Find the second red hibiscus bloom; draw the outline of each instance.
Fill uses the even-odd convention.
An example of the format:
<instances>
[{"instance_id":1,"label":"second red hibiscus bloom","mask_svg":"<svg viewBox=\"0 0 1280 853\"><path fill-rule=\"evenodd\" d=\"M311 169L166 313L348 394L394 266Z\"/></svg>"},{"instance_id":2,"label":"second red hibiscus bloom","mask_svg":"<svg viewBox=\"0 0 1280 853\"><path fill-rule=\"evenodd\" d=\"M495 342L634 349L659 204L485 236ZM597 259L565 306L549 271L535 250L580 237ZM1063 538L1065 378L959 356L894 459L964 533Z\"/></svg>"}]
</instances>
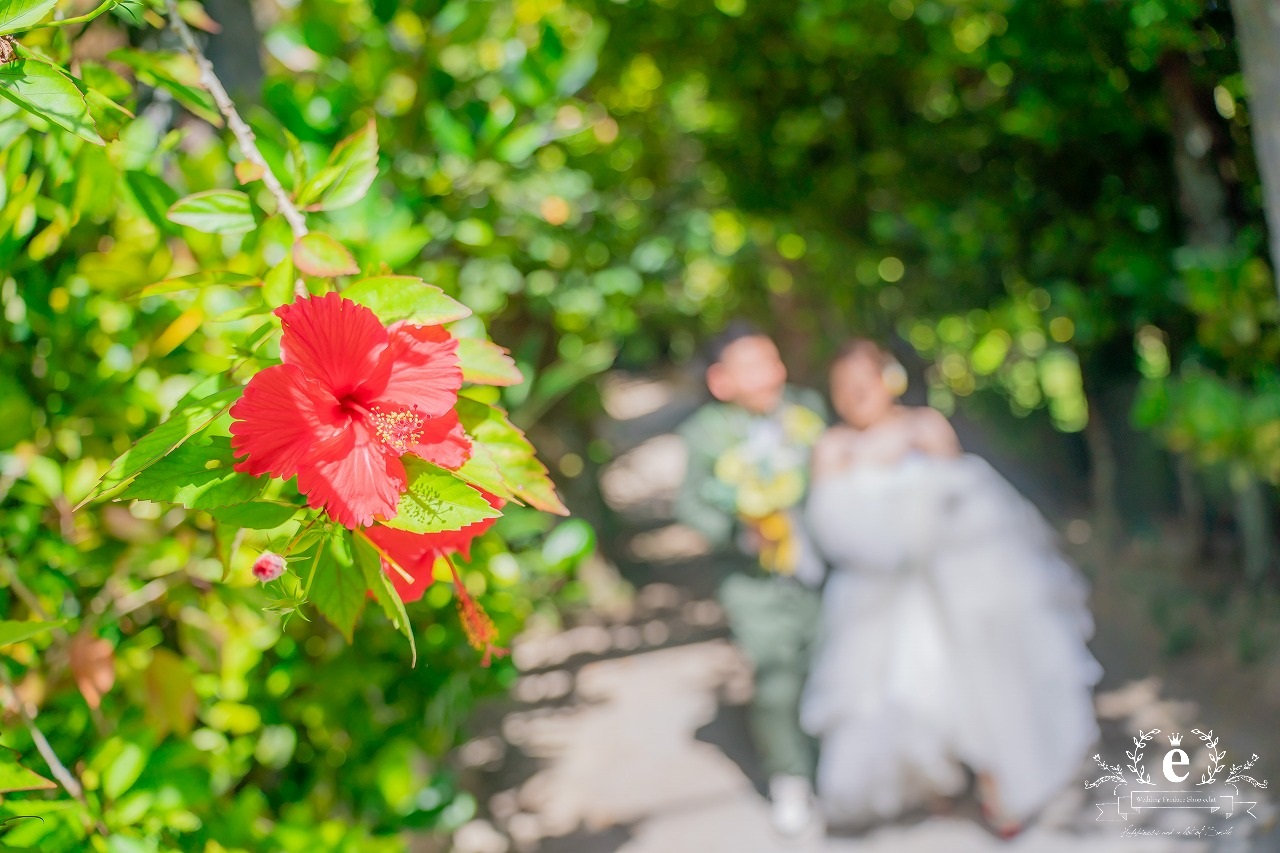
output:
<instances>
[{"instance_id":1,"label":"second red hibiscus bloom","mask_svg":"<svg viewBox=\"0 0 1280 853\"><path fill-rule=\"evenodd\" d=\"M333 292L321 296L300 299L275 311L283 323L282 364L264 369L250 380L241 399L231 408L233 447L239 458L235 469L253 475L268 474L285 479L295 477L311 508L324 508L333 519L350 528L393 517L406 480L400 457L407 452L444 467L457 468L469 457L470 444L453 411L462 381L456 342L442 327L402 323L384 327L371 310Z\"/></svg>"}]
</instances>

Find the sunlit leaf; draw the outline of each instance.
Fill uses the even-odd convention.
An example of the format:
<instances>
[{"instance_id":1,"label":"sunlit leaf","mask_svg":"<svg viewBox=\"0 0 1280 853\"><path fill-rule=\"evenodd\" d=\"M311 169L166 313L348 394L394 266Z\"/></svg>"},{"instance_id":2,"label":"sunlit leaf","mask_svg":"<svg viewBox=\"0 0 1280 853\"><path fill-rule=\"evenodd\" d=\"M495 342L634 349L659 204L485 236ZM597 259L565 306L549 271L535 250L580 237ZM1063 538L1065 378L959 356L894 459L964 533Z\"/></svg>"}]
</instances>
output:
<instances>
[{"instance_id":1,"label":"sunlit leaf","mask_svg":"<svg viewBox=\"0 0 1280 853\"><path fill-rule=\"evenodd\" d=\"M20 58L0 66L0 94L18 106L94 144L105 145L104 141L95 129L84 95L71 78L51 64L31 58Z\"/></svg>"},{"instance_id":2,"label":"sunlit leaf","mask_svg":"<svg viewBox=\"0 0 1280 853\"><path fill-rule=\"evenodd\" d=\"M359 267L350 252L334 238L322 232L309 232L294 243L292 256L294 263L300 271L308 275L320 277L330 277L359 273Z\"/></svg>"},{"instance_id":3,"label":"sunlit leaf","mask_svg":"<svg viewBox=\"0 0 1280 853\"><path fill-rule=\"evenodd\" d=\"M215 189L198 192L180 199L169 208L167 215L171 221L207 233L230 234L244 233L254 230L257 226L249 196L237 190Z\"/></svg>"},{"instance_id":4,"label":"sunlit leaf","mask_svg":"<svg viewBox=\"0 0 1280 853\"><path fill-rule=\"evenodd\" d=\"M298 203L306 209L315 211L340 209L356 203L365 196L377 175L378 159L378 142L375 122L371 119L366 125L337 144L331 153L324 167L304 185L298 193Z\"/></svg>"},{"instance_id":5,"label":"sunlit leaf","mask_svg":"<svg viewBox=\"0 0 1280 853\"><path fill-rule=\"evenodd\" d=\"M142 51L130 48L110 52L107 58L127 65L133 68L143 82L167 92L194 114L216 126L224 124L222 117L208 92L201 87L198 67L190 56L184 53L161 51Z\"/></svg>"},{"instance_id":6,"label":"sunlit leaf","mask_svg":"<svg viewBox=\"0 0 1280 853\"><path fill-rule=\"evenodd\" d=\"M56 5L56 0L0 0L0 35L21 31L29 28L33 25L40 22Z\"/></svg>"},{"instance_id":7,"label":"sunlit leaf","mask_svg":"<svg viewBox=\"0 0 1280 853\"><path fill-rule=\"evenodd\" d=\"M122 499L152 500L178 504L194 509L210 509L248 502L258 498L267 484L267 479L255 477L233 470L234 457L228 436L213 436L203 440L188 441L140 473L118 497Z\"/></svg>"},{"instance_id":8,"label":"sunlit leaf","mask_svg":"<svg viewBox=\"0 0 1280 853\"><path fill-rule=\"evenodd\" d=\"M224 270L204 270L199 272L165 280L148 285L139 292L140 297L154 296L189 290L193 290L217 285L236 286L249 286L262 283L258 276Z\"/></svg>"},{"instance_id":9,"label":"sunlit leaf","mask_svg":"<svg viewBox=\"0 0 1280 853\"><path fill-rule=\"evenodd\" d=\"M269 500L253 500L245 502L206 510L221 523L238 528L257 529L271 529L282 525L297 513L300 507L295 505Z\"/></svg>"},{"instance_id":10,"label":"sunlit leaf","mask_svg":"<svg viewBox=\"0 0 1280 853\"><path fill-rule=\"evenodd\" d=\"M56 788L57 784L22 766L19 762L20 755L15 751L6 747L0 747L0 794L5 794L22 791L46 790Z\"/></svg>"},{"instance_id":11,"label":"sunlit leaf","mask_svg":"<svg viewBox=\"0 0 1280 853\"><path fill-rule=\"evenodd\" d=\"M461 421L470 436L483 445L512 491L530 505L548 512L567 516L568 511L559 498L546 468L536 457L534 449L522 432L509 421L505 412L500 409L462 396L456 408Z\"/></svg>"},{"instance_id":12,"label":"sunlit leaf","mask_svg":"<svg viewBox=\"0 0 1280 853\"><path fill-rule=\"evenodd\" d=\"M464 381L476 384L500 386L516 385L523 381L523 375L506 349L486 340L474 338L461 338L459 342L458 355Z\"/></svg>"},{"instance_id":13,"label":"sunlit leaf","mask_svg":"<svg viewBox=\"0 0 1280 853\"><path fill-rule=\"evenodd\" d=\"M17 621L5 620L0 622L0 647L23 641L39 635L65 624L65 620L48 621Z\"/></svg>"},{"instance_id":14,"label":"sunlit leaf","mask_svg":"<svg viewBox=\"0 0 1280 853\"><path fill-rule=\"evenodd\" d=\"M242 185L246 185L261 179L265 173L265 168L259 163L247 160L243 160L236 163L234 167L234 172L238 182Z\"/></svg>"},{"instance_id":15,"label":"sunlit leaf","mask_svg":"<svg viewBox=\"0 0 1280 853\"><path fill-rule=\"evenodd\" d=\"M281 261L269 270L263 280L262 296L267 307L274 308L292 301L294 297L297 274L292 255L286 255Z\"/></svg>"},{"instance_id":16,"label":"sunlit leaf","mask_svg":"<svg viewBox=\"0 0 1280 853\"><path fill-rule=\"evenodd\" d=\"M370 308L385 325L404 320L421 325L433 325L447 323L470 316L470 309L448 296L439 288L413 276L379 276L357 281L342 291L343 296Z\"/></svg>"},{"instance_id":17,"label":"sunlit leaf","mask_svg":"<svg viewBox=\"0 0 1280 853\"><path fill-rule=\"evenodd\" d=\"M406 457L407 490L400 500L396 517L384 523L388 526L420 533L456 530L473 523L500 515L479 492L453 474L430 463L411 457Z\"/></svg>"},{"instance_id":18,"label":"sunlit leaf","mask_svg":"<svg viewBox=\"0 0 1280 853\"><path fill-rule=\"evenodd\" d=\"M453 472L456 476L497 496L506 500L521 502L503 476L492 456L484 445L473 443L471 456L464 464Z\"/></svg>"},{"instance_id":19,"label":"sunlit leaf","mask_svg":"<svg viewBox=\"0 0 1280 853\"><path fill-rule=\"evenodd\" d=\"M142 438L129 450L119 457L86 500L99 496L129 480L166 456L228 409L242 393L242 388L235 387L217 391L202 399L180 403L169 419Z\"/></svg>"}]
</instances>

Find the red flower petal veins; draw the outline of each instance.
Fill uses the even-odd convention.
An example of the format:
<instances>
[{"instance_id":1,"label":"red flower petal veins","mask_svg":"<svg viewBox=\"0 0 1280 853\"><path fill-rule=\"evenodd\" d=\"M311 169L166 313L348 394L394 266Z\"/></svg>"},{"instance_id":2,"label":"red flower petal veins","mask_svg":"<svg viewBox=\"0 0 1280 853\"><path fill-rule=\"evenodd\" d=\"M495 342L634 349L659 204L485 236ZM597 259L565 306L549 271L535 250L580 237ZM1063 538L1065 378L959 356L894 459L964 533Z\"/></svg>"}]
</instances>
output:
<instances>
[{"instance_id":1,"label":"red flower petal veins","mask_svg":"<svg viewBox=\"0 0 1280 853\"><path fill-rule=\"evenodd\" d=\"M284 364L266 368L254 376L245 389L243 396L230 408L232 443L236 456L248 456L236 463L235 470L257 476L266 472L283 479L292 478L308 460L314 446L338 433L347 421L337 410L337 400L322 386L308 379L301 369L293 365Z\"/></svg>"},{"instance_id":2,"label":"red flower petal veins","mask_svg":"<svg viewBox=\"0 0 1280 853\"><path fill-rule=\"evenodd\" d=\"M298 489L307 496L310 507L326 509L331 518L349 528L372 524L376 520L394 517L400 496L405 488L406 477L403 465L398 457L387 453L358 419L348 429L332 439L317 446L315 459L298 471Z\"/></svg>"},{"instance_id":3,"label":"red flower petal veins","mask_svg":"<svg viewBox=\"0 0 1280 853\"><path fill-rule=\"evenodd\" d=\"M299 366L308 377L320 383L339 399L363 389L370 398L380 393L391 364L382 356L388 345L388 332L370 309L331 292L321 296L298 299L277 309L284 331L281 343L282 361Z\"/></svg>"},{"instance_id":4,"label":"red flower petal veins","mask_svg":"<svg viewBox=\"0 0 1280 853\"><path fill-rule=\"evenodd\" d=\"M457 355L458 342L440 326L422 326L401 322L388 327L389 343L383 357L390 365L390 374L385 386L377 396L377 401L387 406L416 407L425 417L439 417L450 411L457 402L457 393L463 381Z\"/></svg>"}]
</instances>

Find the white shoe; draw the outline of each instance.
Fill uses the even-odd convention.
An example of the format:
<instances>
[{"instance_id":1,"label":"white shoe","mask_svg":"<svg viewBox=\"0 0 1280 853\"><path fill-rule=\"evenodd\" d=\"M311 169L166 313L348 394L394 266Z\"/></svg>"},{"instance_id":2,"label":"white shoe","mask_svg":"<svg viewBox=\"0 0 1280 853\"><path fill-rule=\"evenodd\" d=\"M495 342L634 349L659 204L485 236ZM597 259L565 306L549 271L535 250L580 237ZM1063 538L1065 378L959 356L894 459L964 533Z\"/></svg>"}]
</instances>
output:
<instances>
[{"instance_id":1,"label":"white shoe","mask_svg":"<svg viewBox=\"0 0 1280 853\"><path fill-rule=\"evenodd\" d=\"M778 774L770 779L770 798L772 805L772 822L776 831L783 836L792 837L802 834L813 822L814 815L812 786L804 777Z\"/></svg>"}]
</instances>

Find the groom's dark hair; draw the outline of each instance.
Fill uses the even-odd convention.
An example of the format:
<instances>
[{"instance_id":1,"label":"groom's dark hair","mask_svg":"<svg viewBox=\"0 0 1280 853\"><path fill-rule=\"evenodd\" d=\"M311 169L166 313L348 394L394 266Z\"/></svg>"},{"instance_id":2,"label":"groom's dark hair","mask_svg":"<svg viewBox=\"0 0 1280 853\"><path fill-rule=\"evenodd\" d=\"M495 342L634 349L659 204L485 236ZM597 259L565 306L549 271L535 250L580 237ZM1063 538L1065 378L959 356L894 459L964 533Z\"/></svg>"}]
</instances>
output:
<instances>
[{"instance_id":1,"label":"groom's dark hair","mask_svg":"<svg viewBox=\"0 0 1280 853\"><path fill-rule=\"evenodd\" d=\"M704 358L708 366L720 362L729 346L738 341L746 338L763 337L769 337L766 333L753 323L744 319L734 319L724 329L708 341L704 348Z\"/></svg>"}]
</instances>

